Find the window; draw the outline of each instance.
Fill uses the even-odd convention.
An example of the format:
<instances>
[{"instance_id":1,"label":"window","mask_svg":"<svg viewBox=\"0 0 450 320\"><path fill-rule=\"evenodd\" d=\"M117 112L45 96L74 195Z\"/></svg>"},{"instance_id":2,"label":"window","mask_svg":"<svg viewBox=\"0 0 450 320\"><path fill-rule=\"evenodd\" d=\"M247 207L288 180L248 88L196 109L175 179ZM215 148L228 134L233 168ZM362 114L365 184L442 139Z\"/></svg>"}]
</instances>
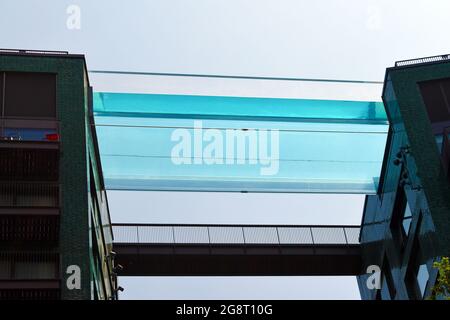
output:
<instances>
[{"instance_id":1,"label":"window","mask_svg":"<svg viewBox=\"0 0 450 320\"><path fill-rule=\"evenodd\" d=\"M4 280L17 279L31 280L32 279L56 279L59 275L59 259L58 255L53 253L31 252L8 252L2 254L0 257L0 279Z\"/></svg>"},{"instance_id":2,"label":"window","mask_svg":"<svg viewBox=\"0 0 450 320\"><path fill-rule=\"evenodd\" d=\"M391 271L392 273L391 267L389 263L386 254L383 260L382 277L381 297L384 301L388 299L392 300L394 299L396 294L396 290Z\"/></svg>"},{"instance_id":3,"label":"window","mask_svg":"<svg viewBox=\"0 0 450 320\"><path fill-rule=\"evenodd\" d=\"M1 108L0 116L2 116L3 112L3 105L4 87L4 80L5 74L4 72L0 72L0 110Z\"/></svg>"},{"instance_id":4,"label":"window","mask_svg":"<svg viewBox=\"0 0 450 320\"><path fill-rule=\"evenodd\" d=\"M431 123L442 122L450 121L450 79L436 80L419 83L419 87L426 107L429 118Z\"/></svg>"},{"instance_id":5,"label":"window","mask_svg":"<svg viewBox=\"0 0 450 320\"><path fill-rule=\"evenodd\" d=\"M393 212L390 225L392 236L395 242L399 245L402 250L405 248L411 226L412 218L413 218L410 206L407 200L405 191L403 187L399 187L397 191Z\"/></svg>"},{"instance_id":6,"label":"window","mask_svg":"<svg viewBox=\"0 0 450 320\"><path fill-rule=\"evenodd\" d=\"M379 288L376 292L375 296L375 300L382 300L381 294L381 290Z\"/></svg>"},{"instance_id":7,"label":"window","mask_svg":"<svg viewBox=\"0 0 450 320\"><path fill-rule=\"evenodd\" d=\"M404 209L403 216L402 226L403 228L403 232L406 238L409 234L409 231L411 226L412 218L412 214L408 203L406 201L405 211Z\"/></svg>"},{"instance_id":8,"label":"window","mask_svg":"<svg viewBox=\"0 0 450 320\"><path fill-rule=\"evenodd\" d=\"M428 283L429 278L429 274L428 269L426 264L421 264L419 267L418 273L417 276L417 281L419 286L420 292L422 297L424 297L426 288Z\"/></svg>"},{"instance_id":9,"label":"window","mask_svg":"<svg viewBox=\"0 0 450 320\"><path fill-rule=\"evenodd\" d=\"M408 292L410 299L420 299L424 298L425 293L429 278L429 273L423 257L419 239L420 227L422 217L423 216L419 215L418 227L415 233L412 247L405 278L405 282Z\"/></svg>"},{"instance_id":10,"label":"window","mask_svg":"<svg viewBox=\"0 0 450 320\"><path fill-rule=\"evenodd\" d=\"M56 118L56 75L47 73L12 72L6 72L4 79L4 102L2 114L4 117L19 118L23 117L42 118Z\"/></svg>"}]
</instances>

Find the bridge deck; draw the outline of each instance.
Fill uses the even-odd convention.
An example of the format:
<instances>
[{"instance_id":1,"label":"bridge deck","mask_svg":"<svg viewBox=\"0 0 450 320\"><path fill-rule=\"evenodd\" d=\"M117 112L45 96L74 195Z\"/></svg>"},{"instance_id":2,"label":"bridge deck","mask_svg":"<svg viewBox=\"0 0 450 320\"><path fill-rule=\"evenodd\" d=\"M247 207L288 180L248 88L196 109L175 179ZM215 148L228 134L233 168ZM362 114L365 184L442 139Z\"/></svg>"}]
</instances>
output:
<instances>
[{"instance_id":1,"label":"bridge deck","mask_svg":"<svg viewBox=\"0 0 450 320\"><path fill-rule=\"evenodd\" d=\"M172 225L150 224L113 224L115 237L114 250L117 254L116 261L124 267L119 275L124 276L264 276L339 275L358 275L361 270L361 260L359 239L359 226L289 226L259 225Z\"/></svg>"}]
</instances>

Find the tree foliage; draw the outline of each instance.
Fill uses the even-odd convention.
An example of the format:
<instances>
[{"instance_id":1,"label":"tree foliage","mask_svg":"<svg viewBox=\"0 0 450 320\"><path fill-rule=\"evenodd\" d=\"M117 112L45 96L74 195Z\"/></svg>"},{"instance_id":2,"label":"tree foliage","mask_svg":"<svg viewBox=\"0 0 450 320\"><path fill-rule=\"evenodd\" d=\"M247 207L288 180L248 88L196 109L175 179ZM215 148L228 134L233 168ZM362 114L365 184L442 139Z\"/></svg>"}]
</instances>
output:
<instances>
[{"instance_id":1,"label":"tree foliage","mask_svg":"<svg viewBox=\"0 0 450 320\"><path fill-rule=\"evenodd\" d=\"M433 267L438 269L439 274L431 296L430 297L431 300L442 299L450 300L450 261L449 257L444 257L439 261L434 262Z\"/></svg>"}]
</instances>

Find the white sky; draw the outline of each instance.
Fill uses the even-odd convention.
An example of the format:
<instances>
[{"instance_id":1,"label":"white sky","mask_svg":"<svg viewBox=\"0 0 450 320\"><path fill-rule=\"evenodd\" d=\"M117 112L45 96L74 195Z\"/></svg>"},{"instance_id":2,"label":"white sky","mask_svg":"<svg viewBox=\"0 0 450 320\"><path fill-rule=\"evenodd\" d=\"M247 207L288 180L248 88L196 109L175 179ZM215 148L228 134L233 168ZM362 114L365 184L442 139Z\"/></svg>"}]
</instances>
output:
<instances>
[{"instance_id":1,"label":"white sky","mask_svg":"<svg viewBox=\"0 0 450 320\"><path fill-rule=\"evenodd\" d=\"M158 0L154 1L86 0L82 1L46 0L1 0L0 5L0 48L51 49L86 54L89 69L207 74L364 80L382 81L386 67L393 65L395 60L450 53L448 41L450 2L446 0L345 0L312 1L308 0ZM115 221L177 222L280 223L360 223L363 196L271 195L223 195L177 194L109 192L112 216ZM121 285L126 289L121 298L180 298L184 299L213 298L275 299L280 298L335 298L350 299L359 298L355 278L297 278L203 278L199 279L173 278L121 279ZM72 4L78 5L81 11L81 28L73 30L66 28L67 7Z\"/></svg>"}]
</instances>

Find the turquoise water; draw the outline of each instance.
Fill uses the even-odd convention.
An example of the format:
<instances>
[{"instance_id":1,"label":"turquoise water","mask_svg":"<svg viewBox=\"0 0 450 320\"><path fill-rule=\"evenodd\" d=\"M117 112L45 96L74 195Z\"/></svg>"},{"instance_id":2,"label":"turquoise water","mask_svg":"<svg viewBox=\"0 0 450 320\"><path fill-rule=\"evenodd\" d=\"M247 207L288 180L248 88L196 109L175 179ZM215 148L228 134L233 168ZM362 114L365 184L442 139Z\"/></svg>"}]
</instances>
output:
<instances>
[{"instance_id":1,"label":"turquoise water","mask_svg":"<svg viewBox=\"0 0 450 320\"><path fill-rule=\"evenodd\" d=\"M95 93L94 109L105 181L107 189L144 190L229 191L268 192L375 193L380 174L388 127L383 105L376 102L222 97L106 93ZM252 154L250 144L245 144L245 152L238 154L237 149L231 156L227 155L227 129L237 129L229 132L250 134L254 139L257 151ZM179 141L173 141L172 136L178 128L191 138L190 154L183 153L182 161L191 163L177 164L173 162L172 151ZM209 155L205 150L211 141L195 140L195 135L205 138L212 130L223 142L219 156L215 155L215 160L222 159L224 163L208 164ZM268 168L269 164L259 152L264 145L271 156L271 165L277 164L276 174L262 175L262 168ZM260 144L263 129L278 130L278 143L274 144L270 140L271 135L269 130L267 143ZM195 129L195 119L201 120L202 128ZM278 148L279 152L270 154Z\"/></svg>"},{"instance_id":2,"label":"turquoise water","mask_svg":"<svg viewBox=\"0 0 450 320\"><path fill-rule=\"evenodd\" d=\"M291 121L308 119L335 120L354 120L366 123L388 121L383 104L379 102L344 101L324 100L265 98L229 97L182 95L145 94L101 93L94 93L94 111L97 112L114 114L115 113L146 117L146 116L207 118L234 119L242 118L254 120L274 120L281 119Z\"/></svg>"}]
</instances>

